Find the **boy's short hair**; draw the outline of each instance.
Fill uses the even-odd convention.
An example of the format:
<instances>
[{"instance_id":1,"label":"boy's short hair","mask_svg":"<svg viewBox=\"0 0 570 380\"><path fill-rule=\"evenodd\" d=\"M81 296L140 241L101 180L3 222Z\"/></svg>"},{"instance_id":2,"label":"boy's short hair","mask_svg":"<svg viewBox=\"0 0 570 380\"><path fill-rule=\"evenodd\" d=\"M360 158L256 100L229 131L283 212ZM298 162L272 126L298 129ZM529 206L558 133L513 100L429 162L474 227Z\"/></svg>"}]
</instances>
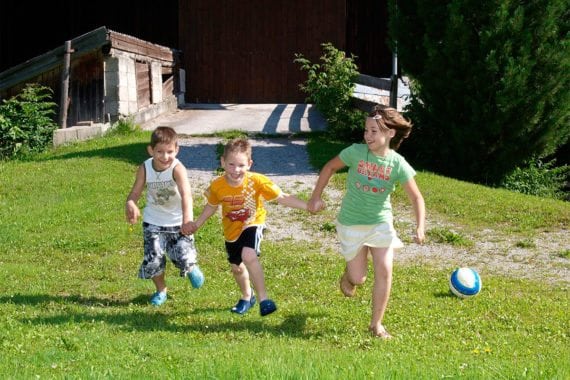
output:
<instances>
[{"instance_id":1,"label":"boy's short hair","mask_svg":"<svg viewBox=\"0 0 570 380\"><path fill-rule=\"evenodd\" d=\"M252 158L252 148L250 143L248 139L244 138L234 138L226 144L224 148L223 157L226 158L229 154L238 153L245 153L248 159L251 160Z\"/></svg>"},{"instance_id":2,"label":"boy's short hair","mask_svg":"<svg viewBox=\"0 0 570 380\"><path fill-rule=\"evenodd\" d=\"M173 128L165 126L158 126L153 132L151 136L150 146L154 148L157 144L161 143L166 144L170 144L174 143L177 147L178 143L178 136L176 132Z\"/></svg>"}]
</instances>

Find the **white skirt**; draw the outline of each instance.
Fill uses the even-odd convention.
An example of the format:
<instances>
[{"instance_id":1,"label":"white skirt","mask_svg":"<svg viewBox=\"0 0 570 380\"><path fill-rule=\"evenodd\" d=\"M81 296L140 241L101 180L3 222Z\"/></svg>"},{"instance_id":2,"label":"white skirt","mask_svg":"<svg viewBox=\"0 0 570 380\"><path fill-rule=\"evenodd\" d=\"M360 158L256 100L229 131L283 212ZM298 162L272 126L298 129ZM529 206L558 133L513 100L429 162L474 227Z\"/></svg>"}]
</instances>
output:
<instances>
[{"instance_id":1,"label":"white skirt","mask_svg":"<svg viewBox=\"0 0 570 380\"><path fill-rule=\"evenodd\" d=\"M340 224L337 219L336 226L337 236L340 242L341 252L346 261L351 261L359 252L363 246L378 248L383 247L397 249L403 247L403 243L398 237L396 231L391 223L383 223L375 225L357 225L347 226Z\"/></svg>"}]
</instances>

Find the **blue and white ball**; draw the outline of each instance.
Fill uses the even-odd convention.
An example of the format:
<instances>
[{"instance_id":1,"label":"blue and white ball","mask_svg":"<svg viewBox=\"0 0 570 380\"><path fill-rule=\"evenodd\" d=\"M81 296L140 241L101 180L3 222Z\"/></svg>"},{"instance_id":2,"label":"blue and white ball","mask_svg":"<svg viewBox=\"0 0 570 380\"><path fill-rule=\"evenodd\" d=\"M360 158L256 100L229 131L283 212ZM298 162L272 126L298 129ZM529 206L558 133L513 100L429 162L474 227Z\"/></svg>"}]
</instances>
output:
<instances>
[{"instance_id":1,"label":"blue and white ball","mask_svg":"<svg viewBox=\"0 0 570 380\"><path fill-rule=\"evenodd\" d=\"M477 271L471 268L462 267L454 270L450 277L449 284L451 292L455 295L461 298L466 298L474 296L480 293L482 286L481 279Z\"/></svg>"}]
</instances>

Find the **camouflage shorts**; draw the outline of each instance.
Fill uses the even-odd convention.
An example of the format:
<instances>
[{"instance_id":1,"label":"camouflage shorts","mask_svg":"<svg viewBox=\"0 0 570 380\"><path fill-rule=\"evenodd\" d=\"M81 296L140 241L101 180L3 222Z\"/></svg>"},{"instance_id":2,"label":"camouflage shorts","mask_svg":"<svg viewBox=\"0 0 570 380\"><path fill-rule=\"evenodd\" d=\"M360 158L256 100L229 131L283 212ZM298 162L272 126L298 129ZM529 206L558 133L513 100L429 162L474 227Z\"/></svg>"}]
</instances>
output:
<instances>
[{"instance_id":1,"label":"camouflage shorts","mask_svg":"<svg viewBox=\"0 0 570 380\"><path fill-rule=\"evenodd\" d=\"M180 276L185 276L186 274L197 261L197 252L195 247L193 235L181 235L179 227L164 227L143 223L144 247L144 254L143 261L139 270L138 277L144 279L149 279L164 272L166 267L166 257L168 257L175 267L180 270Z\"/></svg>"}]
</instances>

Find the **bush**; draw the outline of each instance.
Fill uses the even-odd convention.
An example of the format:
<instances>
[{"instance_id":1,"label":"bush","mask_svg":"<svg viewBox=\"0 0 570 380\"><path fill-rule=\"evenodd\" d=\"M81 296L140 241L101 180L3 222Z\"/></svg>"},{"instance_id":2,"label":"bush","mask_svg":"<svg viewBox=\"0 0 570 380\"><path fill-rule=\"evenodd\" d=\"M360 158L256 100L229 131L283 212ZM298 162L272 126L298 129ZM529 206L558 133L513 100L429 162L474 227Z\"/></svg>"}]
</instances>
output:
<instances>
[{"instance_id":1,"label":"bush","mask_svg":"<svg viewBox=\"0 0 570 380\"><path fill-rule=\"evenodd\" d=\"M363 112L353 108L351 99L355 86L355 82L359 74L353 56L347 57L345 53L337 49L330 43L321 44L324 54L320 57L321 63L312 63L301 54L295 54L295 62L300 64L302 70L307 71L308 78L304 84L300 84L301 90L308 94L306 101L314 104L326 120L328 124L328 132L336 139L355 141L361 141L363 134L364 116Z\"/></svg>"},{"instance_id":2,"label":"bush","mask_svg":"<svg viewBox=\"0 0 570 380\"><path fill-rule=\"evenodd\" d=\"M129 116L124 118L121 118L110 127L106 134L109 135L117 135L124 136L133 134L133 133L141 130L141 126L135 123L133 116Z\"/></svg>"},{"instance_id":3,"label":"bush","mask_svg":"<svg viewBox=\"0 0 570 380\"><path fill-rule=\"evenodd\" d=\"M0 159L9 159L24 156L30 153L41 152L53 143L53 133L58 127L53 118L57 104L50 100L53 92L50 88L37 84L28 84L21 93L5 101L0 104L0 144Z\"/></svg>"},{"instance_id":4,"label":"bush","mask_svg":"<svg viewBox=\"0 0 570 380\"><path fill-rule=\"evenodd\" d=\"M525 194L564 200L568 200L568 194L564 191L570 175L570 165L555 167L555 160L545 163L538 159L534 159L529 162L527 166L520 168L518 167L506 176L500 186L510 190Z\"/></svg>"},{"instance_id":5,"label":"bush","mask_svg":"<svg viewBox=\"0 0 570 380\"><path fill-rule=\"evenodd\" d=\"M415 129L406 146L410 158L432 170L453 177L483 183L496 184L508 173L521 166L532 157L544 158L552 154L570 138L570 87L570 58L568 33L569 21L566 0L537 0L532 2L501 0L483 2L471 0L421 0L402 2L391 0L389 29L392 41L397 41L397 51L402 69L413 79L412 99L408 112L415 124Z\"/></svg>"}]
</instances>

